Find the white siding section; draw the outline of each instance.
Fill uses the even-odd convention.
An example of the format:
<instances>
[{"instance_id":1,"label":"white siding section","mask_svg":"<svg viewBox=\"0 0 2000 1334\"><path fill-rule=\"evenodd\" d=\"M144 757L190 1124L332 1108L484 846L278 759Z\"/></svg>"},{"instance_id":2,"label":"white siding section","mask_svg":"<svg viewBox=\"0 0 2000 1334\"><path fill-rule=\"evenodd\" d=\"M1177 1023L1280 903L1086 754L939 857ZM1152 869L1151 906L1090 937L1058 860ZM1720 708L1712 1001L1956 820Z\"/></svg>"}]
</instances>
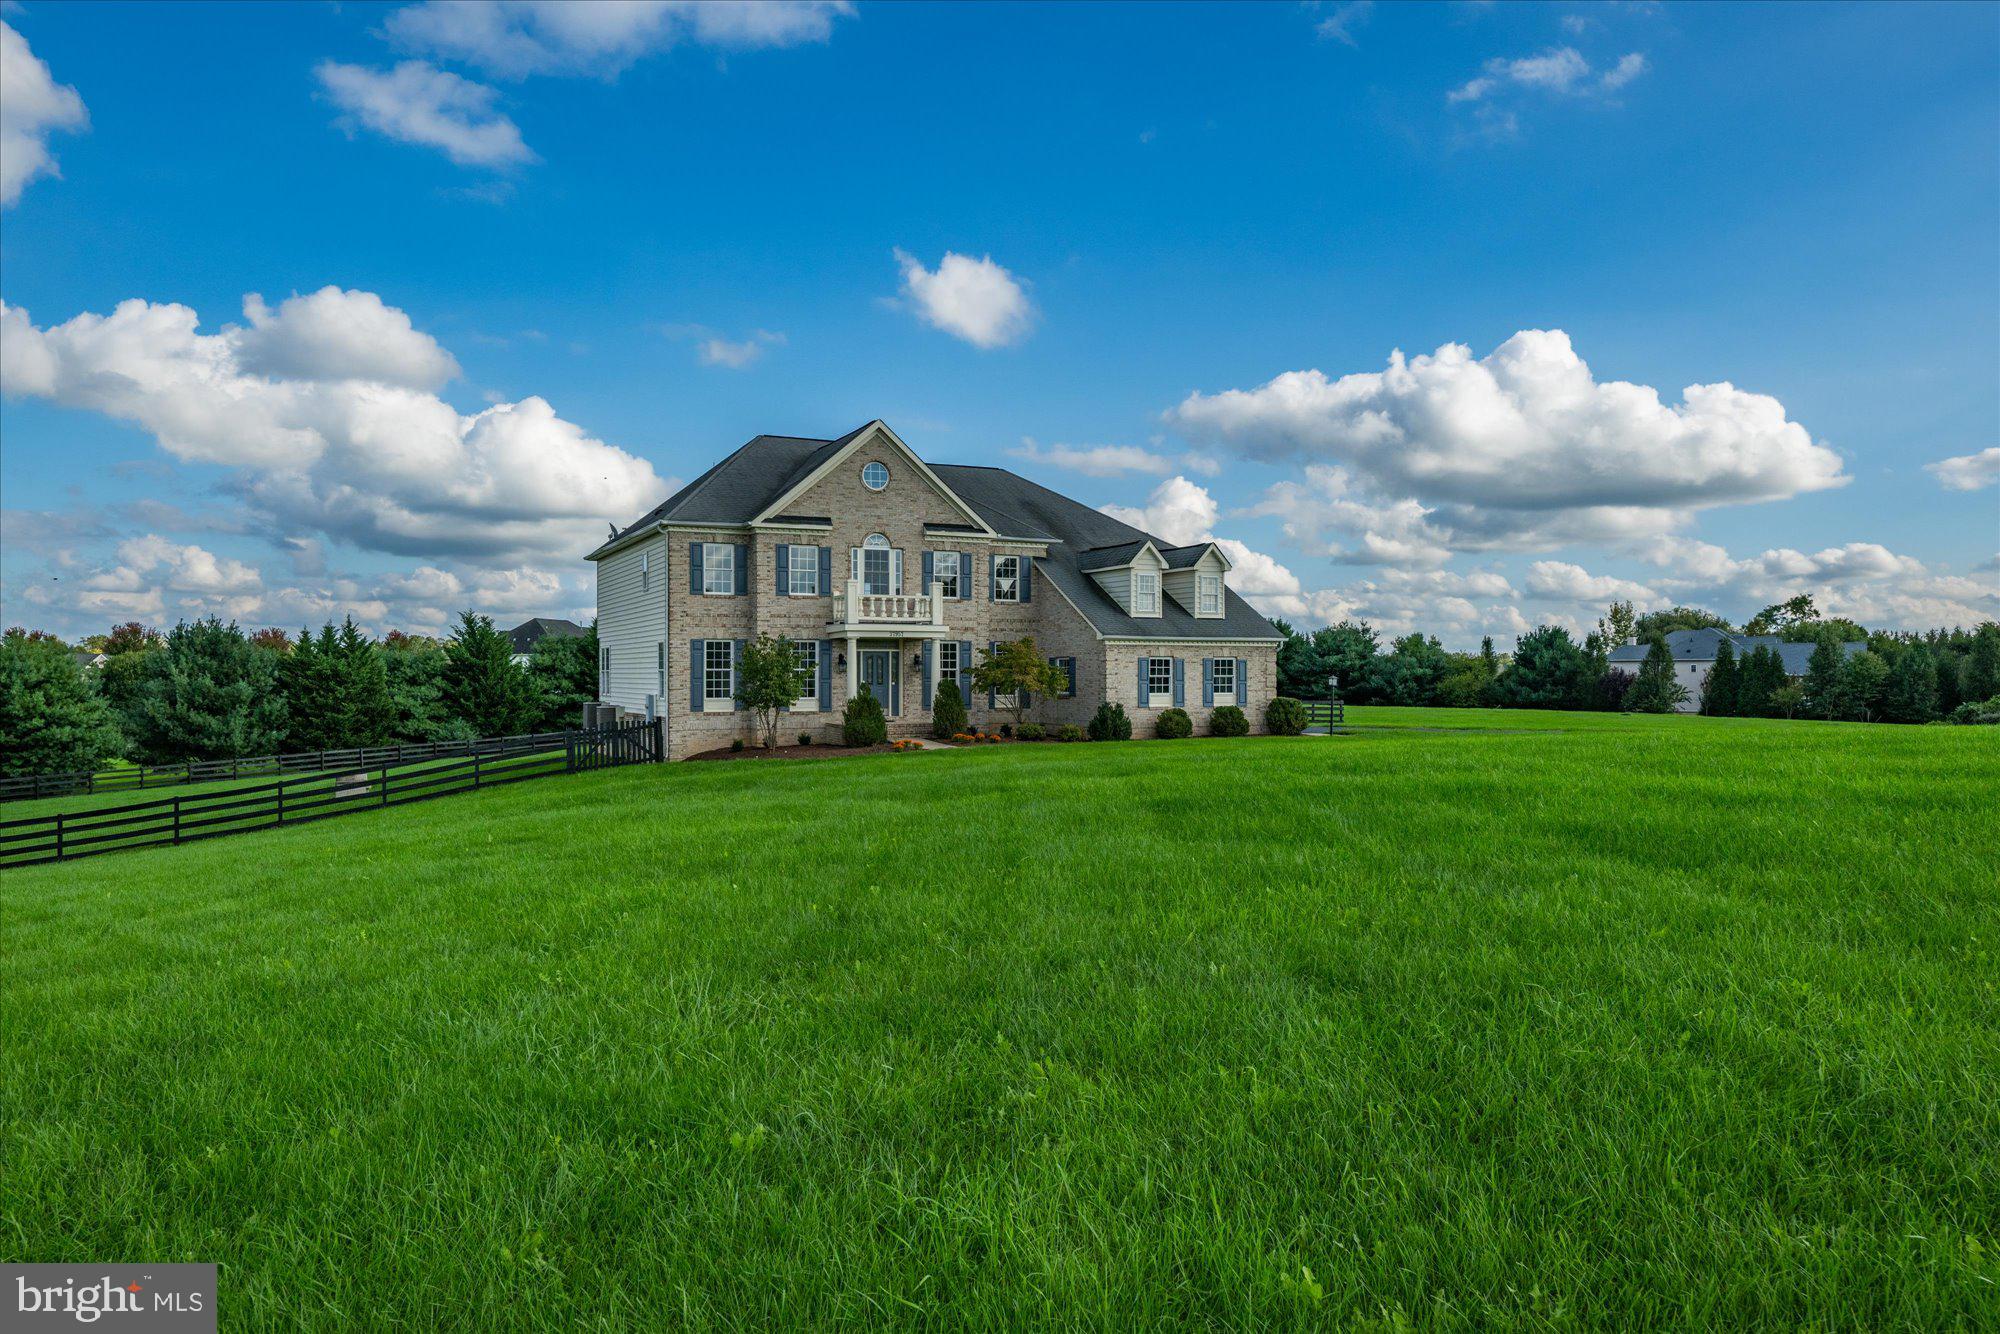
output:
<instances>
[{"instance_id":1,"label":"white siding section","mask_svg":"<svg viewBox=\"0 0 2000 1334\"><path fill-rule=\"evenodd\" d=\"M1165 568L1165 562L1148 550L1136 557L1131 566L1092 572L1091 576L1106 593L1129 615L1133 613L1132 592L1132 577L1134 569L1162 572ZM1162 578L1163 598L1165 583Z\"/></svg>"},{"instance_id":2,"label":"white siding section","mask_svg":"<svg viewBox=\"0 0 2000 1334\"><path fill-rule=\"evenodd\" d=\"M617 552L597 563L597 606L600 647L611 650L610 680L599 700L644 715L647 694L658 694L657 649L666 636L666 612L669 593L667 550L663 538L653 537ZM665 699L660 700L660 713L665 714Z\"/></svg>"}]
</instances>

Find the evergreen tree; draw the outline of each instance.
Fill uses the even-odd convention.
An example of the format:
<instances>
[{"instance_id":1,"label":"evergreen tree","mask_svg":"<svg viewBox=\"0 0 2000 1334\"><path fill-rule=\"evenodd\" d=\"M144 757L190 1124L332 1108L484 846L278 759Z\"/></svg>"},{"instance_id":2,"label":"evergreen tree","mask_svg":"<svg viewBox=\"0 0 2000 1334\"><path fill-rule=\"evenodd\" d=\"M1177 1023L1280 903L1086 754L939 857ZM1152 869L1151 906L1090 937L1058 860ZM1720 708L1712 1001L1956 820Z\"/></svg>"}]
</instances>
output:
<instances>
[{"instance_id":1,"label":"evergreen tree","mask_svg":"<svg viewBox=\"0 0 2000 1334\"><path fill-rule=\"evenodd\" d=\"M1840 683L1845 654L1839 643L1830 637L1820 639L1811 656L1803 682L1802 709L1808 716L1830 719L1836 716L1840 702Z\"/></svg>"},{"instance_id":2,"label":"evergreen tree","mask_svg":"<svg viewBox=\"0 0 2000 1334\"><path fill-rule=\"evenodd\" d=\"M1377 664L1381 688L1392 703L1405 706L1429 706L1436 702L1438 684L1447 666L1447 658L1436 637L1413 633L1395 640L1390 653Z\"/></svg>"},{"instance_id":3,"label":"evergreen tree","mask_svg":"<svg viewBox=\"0 0 2000 1334\"><path fill-rule=\"evenodd\" d=\"M303 628L291 652L283 656L278 665L278 682L286 704L287 724L285 750L299 752L331 749L342 745L335 728L334 707L335 687L333 657L335 645L331 624L326 624L318 638Z\"/></svg>"},{"instance_id":4,"label":"evergreen tree","mask_svg":"<svg viewBox=\"0 0 2000 1334\"><path fill-rule=\"evenodd\" d=\"M1287 637L1278 652L1279 693L1297 698L1321 698L1324 694L1329 671L1312 639L1301 633L1282 619L1274 619L1271 624Z\"/></svg>"},{"instance_id":5,"label":"evergreen tree","mask_svg":"<svg viewBox=\"0 0 2000 1334\"><path fill-rule=\"evenodd\" d=\"M1981 703L2000 695L2000 623L1988 622L1978 627L1973 636L1961 683L1961 693L1966 701Z\"/></svg>"},{"instance_id":6,"label":"evergreen tree","mask_svg":"<svg viewBox=\"0 0 2000 1334\"><path fill-rule=\"evenodd\" d=\"M381 652L393 712L392 741L425 742L471 739L475 734L468 725L452 716L443 698L442 681L446 655L435 642L417 637L392 635Z\"/></svg>"},{"instance_id":7,"label":"evergreen tree","mask_svg":"<svg viewBox=\"0 0 2000 1334\"><path fill-rule=\"evenodd\" d=\"M1664 713L1672 711L1689 697L1687 690L1676 678L1674 661L1663 637L1654 636L1634 682L1624 695L1623 706L1626 711L1637 712Z\"/></svg>"},{"instance_id":8,"label":"evergreen tree","mask_svg":"<svg viewBox=\"0 0 2000 1334\"><path fill-rule=\"evenodd\" d=\"M1326 676L1337 677L1339 696L1347 703L1364 703L1381 697L1377 668L1378 633L1364 622L1344 621L1314 632L1312 642L1318 657L1323 679L1310 697L1323 697Z\"/></svg>"},{"instance_id":9,"label":"evergreen tree","mask_svg":"<svg viewBox=\"0 0 2000 1334\"><path fill-rule=\"evenodd\" d=\"M596 700L599 642L595 620L581 636L544 635L532 648L526 670L539 715L536 727L552 730L580 725L581 705Z\"/></svg>"},{"instance_id":10,"label":"evergreen tree","mask_svg":"<svg viewBox=\"0 0 2000 1334\"><path fill-rule=\"evenodd\" d=\"M1773 717L1773 694L1784 682L1782 660L1766 646L1758 645L1744 660L1738 689L1737 714L1744 717Z\"/></svg>"},{"instance_id":11,"label":"evergreen tree","mask_svg":"<svg viewBox=\"0 0 2000 1334\"><path fill-rule=\"evenodd\" d=\"M1732 640L1725 636L1719 641L1716 657L1703 682L1700 704L1701 713L1712 717L1732 717L1737 713L1740 675Z\"/></svg>"},{"instance_id":12,"label":"evergreen tree","mask_svg":"<svg viewBox=\"0 0 2000 1334\"><path fill-rule=\"evenodd\" d=\"M286 740L286 702L277 684L277 656L252 646L238 626L212 617L177 625L153 663L140 708L138 746L143 756L153 762L231 758L278 752Z\"/></svg>"},{"instance_id":13,"label":"evergreen tree","mask_svg":"<svg viewBox=\"0 0 2000 1334\"><path fill-rule=\"evenodd\" d=\"M1890 670L1882 658L1871 651L1865 650L1846 659L1842 668L1838 693L1837 716L1844 719L1867 722L1878 718Z\"/></svg>"},{"instance_id":14,"label":"evergreen tree","mask_svg":"<svg viewBox=\"0 0 2000 1334\"><path fill-rule=\"evenodd\" d=\"M506 636L494 629L490 618L467 611L445 646L440 686L447 713L469 727L475 736L502 736L524 732L533 723L535 706L525 674L513 663L511 645Z\"/></svg>"},{"instance_id":15,"label":"evergreen tree","mask_svg":"<svg viewBox=\"0 0 2000 1334\"><path fill-rule=\"evenodd\" d=\"M932 732L934 737L945 740L970 731L969 715L956 682L950 679L941 679L934 695Z\"/></svg>"},{"instance_id":16,"label":"evergreen tree","mask_svg":"<svg viewBox=\"0 0 2000 1334\"><path fill-rule=\"evenodd\" d=\"M1585 635L1581 648L1581 659L1576 668L1572 694L1567 706L1579 710L1605 710L1614 690L1621 708L1625 699L1627 682L1607 683L1610 673L1608 640L1602 632L1594 631Z\"/></svg>"},{"instance_id":17,"label":"evergreen tree","mask_svg":"<svg viewBox=\"0 0 2000 1334\"><path fill-rule=\"evenodd\" d=\"M1561 626L1543 626L1520 637L1511 666L1498 678L1495 687L1495 698L1506 707L1563 708L1575 697L1585 665L1584 654Z\"/></svg>"},{"instance_id":18,"label":"evergreen tree","mask_svg":"<svg viewBox=\"0 0 2000 1334\"><path fill-rule=\"evenodd\" d=\"M68 647L59 641L34 637L19 629L10 629L0 640L0 772L12 776L95 770L107 759L119 754L124 742L111 708L95 691Z\"/></svg>"},{"instance_id":19,"label":"evergreen tree","mask_svg":"<svg viewBox=\"0 0 2000 1334\"><path fill-rule=\"evenodd\" d=\"M1892 667L1886 687L1882 713L1886 721L1900 723L1926 723L1937 719L1937 674L1935 661L1926 645L1916 643L1911 645Z\"/></svg>"},{"instance_id":20,"label":"evergreen tree","mask_svg":"<svg viewBox=\"0 0 2000 1334\"><path fill-rule=\"evenodd\" d=\"M335 647L336 676L339 693L339 716L343 747L378 746L387 743L394 736L394 705L390 697L386 672L378 648L346 617L338 634Z\"/></svg>"}]
</instances>

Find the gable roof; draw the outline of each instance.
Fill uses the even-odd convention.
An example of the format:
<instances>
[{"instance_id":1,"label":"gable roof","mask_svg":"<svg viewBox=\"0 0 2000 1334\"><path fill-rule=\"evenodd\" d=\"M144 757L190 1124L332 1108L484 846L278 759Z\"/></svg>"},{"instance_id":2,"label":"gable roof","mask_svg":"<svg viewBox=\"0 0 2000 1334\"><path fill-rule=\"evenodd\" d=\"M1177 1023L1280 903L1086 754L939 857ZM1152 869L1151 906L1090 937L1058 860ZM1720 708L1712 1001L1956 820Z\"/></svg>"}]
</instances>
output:
<instances>
[{"instance_id":1,"label":"gable roof","mask_svg":"<svg viewBox=\"0 0 2000 1334\"><path fill-rule=\"evenodd\" d=\"M1197 565L1212 549L1226 569L1231 568L1231 562L1215 541L1205 541L1179 547L1163 548L1160 552L1170 570L1186 569Z\"/></svg>"},{"instance_id":2,"label":"gable roof","mask_svg":"<svg viewBox=\"0 0 2000 1334\"><path fill-rule=\"evenodd\" d=\"M1774 635L1751 636L1708 628L1670 632L1664 637L1670 654L1676 661L1713 662L1723 639L1727 638L1732 644L1732 651L1739 660L1760 647L1776 651L1788 676L1804 676L1817 641L1791 642ZM1645 659L1650 645L1642 643L1617 646L1607 654L1608 661L1615 664L1640 663ZM1868 647L1865 642L1850 641L1842 644L1843 653L1850 658Z\"/></svg>"},{"instance_id":3,"label":"gable roof","mask_svg":"<svg viewBox=\"0 0 2000 1334\"><path fill-rule=\"evenodd\" d=\"M1078 557L1079 567L1087 571L1096 571L1122 568L1132 563L1140 553L1154 545L1149 539L1142 539L1082 552Z\"/></svg>"},{"instance_id":4,"label":"gable roof","mask_svg":"<svg viewBox=\"0 0 2000 1334\"><path fill-rule=\"evenodd\" d=\"M593 560L662 522L735 525L764 521L863 435L879 427L983 528L964 527L965 532L1048 544L1048 552L1035 565L1101 636L1153 639L1281 641L1279 632L1235 592L1226 588L1222 618L1196 618L1169 598L1162 599L1164 613L1158 618L1132 618L1087 574L1082 560L1091 559L1090 568L1110 568L1120 562L1099 563L1107 553L1127 548L1134 554L1149 542L1177 569L1169 553L1192 553L1184 564L1195 564L1211 543L1172 548L1149 534L1004 469L985 466L925 463L879 420L833 440L760 434L590 553ZM957 525L927 525L942 532Z\"/></svg>"},{"instance_id":5,"label":"gable roof","mask_svg":"<svg viewBox=\"0 0 2000 1334\"><path fill-rule=\"evenodd\" d=\"M540 639L551 636L559 638L580 637L586 633L585 628L567 619L534 617L505 632L510 640L512 652L516 654L529 653Z\"/></svg>"}]
</instances>

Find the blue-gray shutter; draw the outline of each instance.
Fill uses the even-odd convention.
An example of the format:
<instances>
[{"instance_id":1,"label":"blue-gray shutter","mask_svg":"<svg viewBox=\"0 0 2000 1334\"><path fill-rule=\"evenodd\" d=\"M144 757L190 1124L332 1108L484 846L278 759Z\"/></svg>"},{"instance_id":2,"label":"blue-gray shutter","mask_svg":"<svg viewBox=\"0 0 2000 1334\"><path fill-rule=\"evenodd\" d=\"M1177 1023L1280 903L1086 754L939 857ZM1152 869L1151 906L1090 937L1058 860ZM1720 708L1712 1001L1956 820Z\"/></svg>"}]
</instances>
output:
<instances>
[{"instance_id":1,"label":"blue-gray shutter","mask_svg":"<svg viewBox=\"0 0 2000 1334\"><path fill-rule=\"evenodd\" d=\"M1172 661L1172 692L1173 704L1176 708L1185 706L1184 659L1176 657Z\"/></svg>"},{"instance_id":2,"label":"blue-gray shutter","mask_svg":"<svg viewBox=\"0 0 2000 1334\"><path fill-rule=\"evenodd\" d=\"M959 641L959 675L957 684L961 700L969 710L973 703L971 693L972 641Z\"/></svg>"},{"instance_id":3,"label":"blue-gray shutter","mask_svg":"<svg viewBox=\"0 0 2000 1334\"><path fill-rule=\"evenodd\" d=\"M1236 663L1236 672L1235 695L1238 706L1248 709L1249 697L1247 687L1247 659L1237 658Z\"/></svg>"},{"instance_id":4,"label":"blue-gray shutter","mask_svg":"<svg viewBox=\"0 0 2000 1334\"><path fill-rule=\"evenodd\" d=\"M833 641L824 639L819 642L819 661L818 704L821 711L831 711L833 656ZM821 548L823 556L829 549Z\"/></svg>"},{"instance_id":5,"label":"blue-gray shutter","mask_svg":"<svg viewBox=\"0 0 2000 1334\"><path fill-rule=\"evenodd\" d=\"M789 543L778 543L776 550L776 595L782 597L789 596L790 548Z\"/></svg>"},{"instance_id":6,"label":"blue-gray shutter","mask_svg":"<svg viewBox=\"0 0 2000 1334\"><path fill-rule=\"evenodd\" d=\"M706 640L694 638L691 642L691 709L696 712L704 711L705 661Z\"/></svg>"},{"instance_id":7,"label":"blue-gray shutter","mask_svg":"<svg viewBox=\"0 0 2000 1334\"><path fill-rule=\"evenodd\" d=\"M987 692L987 708L990 711L996 708L996 698L995 693L991 688ZM997 641L989 641L989 654L993 653L997 648Z\"/></svg>"},{"instance_id":8,"label":"blue-gray shutter","mask_svg":"<svg viewBox=\"0 0 2000 1334\"><path fill-rule=\"evenodd\" d=\"M1063 698L1073 698L1078 694L1077 677L1077 659L1073 656L1068 656L1061 659L1061 665L1066 677L1066 686Z\"/></svg>"},{"instance_id":9,"label":"blue-gray shutter","mask_svg":"<svg viewBox=\"0 0 2000 1334\"><path fill-rule=\"evenodd\" d=\"M748 555L750 549L747 544L739 544L735 546L734 592L738 595L746 595L748 591L749 560Z\"/></svg>"},{"instance_id":10,"label":"blue-gray shutter","mask_svg":"<svg viewBox=\"0 0 2000 1334\"><path fill-rule=\"evenodd\" d=\"M934 579L935 553L929 550L924 550L921 555L921 583L920 593L927 596Z\"/></svg>"},{"instance_id":11,"label":"blue-gray shutter","mask_svg":"<svg viewBox=\"0 0 2000 1334\"><path fill-rule=\"evenodd\" d=\"M1000 558L996 555L989 554L989 602L997 602L997 569Z\"/></svg>"},{"instance_id":12,"label":"blue-gray shutter","mask_svg":"<svg viewBox=\"0 0 2000 1334\"><path fill-rule=\"evenodd\" d=\"M927 640L923 642L922 657L922 707L926 710L933 708L932 682L934 646L932 641ZM927 562L929 553L926 553Z\"/></svg>"},{"instance_id":13,"label":"blue-gray shutter","mask_svg":"<svg viewBox=\"0 0 2000 1334\"><path fill-rule=\"evenodd\" d=\"M1213 706L1213 659L1205 658L1202 661L1202 706L1206 708Z\"/></svg>"},{"instance_id":14,"label":"blue-gray shutter","mask_svg":"<svg viewBox=\"0 0 2000 1334\"><path fill-rule=\"evenodd\" d=\"M733 641L730 682L731 692L731 711L739 710L741 706L735 697L740 687L740 664L748 641L740 639ZM742 582L742 570L739 564L738 582Z\"/></svg>"},{"instance_id":15,"label":"blue-gray shutter","mask_svg":"<svg viewBox=\"0 0 2000 1334\"><path fill-rule=\"evenodd\" d=\"M691 595L702 595L704 586L703 562L704 544L698 541L690 543Z\"/></svg>"},{"instance_id":16,"label":"blue-gray shutter","mask_svg":"<svg viewBox=\"0 0 2000 1334\"><path fill-rule=\"evenodd\" d=\"M827 596L831 594L831 556L832 548L828 546L818 547L818 595Z\"/></svg>"},{"instance_id":17,"label":"blue-gray shutter","mask_svg":"<svg viewBox=\"0 0 2000 1334\"><path fill-rule=\"evenodd\" d=\"M1149 687L1149 667L1150 659L1146 657L1140 657L1137 661L1138 670L1137 677L1137 707L1149 707L1150 696Z\"/></svg>"},{"instance_id":18,"label":"blue-gray shutter","mask_svg":"<svg viewBox=\"0 0 2000 1334\"><path fill-rule=\"evenodd\" d=\"M890 697L888 703L889 713L893 716L900 716L900 693L903 668L899 650L891 654L892 666L890 684Z\"/></svg>"},{"instance_id":19,"label":"blue-gray shutter","mask_svg":"<svg viewBox=\"0 0 2000 1334\"><path fill-rule=\"evenodd\" d=\"M1032 601L1032 579L1033 559L1025 555L1020 558L1019 595L1020 601L1025 604Z\"/></svg>"}]
</instances>

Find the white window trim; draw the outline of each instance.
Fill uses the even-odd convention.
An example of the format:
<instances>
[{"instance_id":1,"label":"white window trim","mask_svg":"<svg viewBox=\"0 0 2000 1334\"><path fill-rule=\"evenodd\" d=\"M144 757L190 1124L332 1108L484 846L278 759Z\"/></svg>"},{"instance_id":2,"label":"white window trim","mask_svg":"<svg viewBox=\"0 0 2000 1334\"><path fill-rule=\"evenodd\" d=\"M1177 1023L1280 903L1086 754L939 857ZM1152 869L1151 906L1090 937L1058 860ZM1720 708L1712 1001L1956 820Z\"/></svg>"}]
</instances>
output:
<instances>
[{"instance_id":1,"label":"white window trim","mask_svg":"<svg viewBox=\"0 0 2000 1334\"><path fill-rule=\"evenodd\" d=\"M1155 572L1134 570L1132 578L1132 614L1136 617L1157 617L1161 616L1160 591L1160 576Z\"/></svg>"},{"instance_id":2,"label":"white window trim","mask_svg":"<svg viewBox=\"0 0 2000 1334\"><path fill-rule=\"evenodd\" d=\"M727 543L703 542L703 596L734 596L736 588L735 545ZM727 570L723 588L714 587L719 570ZM726 553L725 560L717 562L717 553Z\"/></svg>"},{"instance_id":3,"label":"white window trim","mask_svg":"<svg viewBox=\"0 0 2000 1334\"><path fill-rule=\"evenodd\" d=\"M788 561L788 582L787 595L794 597L814 597L823 595L827 591L819 588L819 548L815 546L804 546L796 544L787 544L789 548ZM809 588L801 589L800 582L802 569L806 572Z\"/></svg>"},{"instance_id":4,"label":"white window trim","mask_svg":"<svg viewBox=\"0 0 2000 1334\"><path fill-rule=\"evenodd\" d=\"M1197 586L1197 615L1203 617L1222 617L1224 604L1223 587L1223 577L1219 574L1198 573L1196 578ZM1210 599L1211 589L1213 596L1213 605L1211 610Z\"/></svg>"},{"instance_id":5,"label":"white window trim","mask_svg":"<svg viewBox=\"0 0 2000 1334\"><path fill-rule=\"evenodd\" d=\"M732 689L735 665L735 643L730 639L711 639L705 642L703 669L703 712L712 711L709 707L710 703L718 700L733 703L734 697ZM719 648L724 654L723 680L725 693L717 695L713 691L714 656Z\"/></svg>"},{"instance_id":6,"label":"white window trim","mask_svg":"<svg viewBox=\"0 0 2000 1334\"><path fill-rule=\"evenodd\" d=\"M813 662L810 669L800 666L806 683L806 692L793 702L789 710L796 713L819 712L820 646L818 640L795 640L793 644L795 655L802 656L809 651Z\"/></svg>"},{"instance_id":7,"label":"white window trim","mask_svg":"<svg viewBox=\"0 0 2000 1334\"><path fill-rule=\"evenodd\" d=\"M1211 660L1211 697L1213 706L1218 707L1237 705L1236 660L1231 657ZM1223 689L1219 683L1219 675L1226 667L1231 683L1228 689Z\"/></svg>"},{"instance_id":8,"label":"white window trim","mask_svg":"<svg viewBox=\"0 0 2000 1334\"><path fill-rule=\"evenodd\" d=\"M965 674L965 666L957 663L958 651L958 642L951 640L941 640L937 647L938 679L940 684L945 681L951 681L958 685L962 696L969 690L969 683L960 681L961 675ZM947 649L951 652L954 664L950 669L944 666L944 653Z\"/></svg>"},{"instance_id":9,"label":"white window trim","mask_svg":"<svg viewBox=\"0 0 2000 1334\"><path fill-rule=\"evenodd\" d=\"M657 694L659 699L664 701L667 695L668 679L667 646L665 641L656 641L657 669Z\"/></svg>"},{"instance_id":10,"label":"white window trim","mask_svg":"<svg viewBox=\"0 0 2000 1334\"><path fill-rule=\"evenodd\" d=\"M1018 603L1020 599L1021 556L1016 555L998 555L994 557L993 602ZM1005 563L1012 563L1011 587L1005 581L1008 577L1001 572Z\"/></svg>"},{"instance_id":11,"label":"white window trim","mask_svg":"<svg viewBox=\"0 0 2000 1334\"><path fill-rule=\"evenodd\" d=\"M1148 658L1148 698L1145 707L1172 707L1173 700L1172 687L1172 658ZM1166 684L1164 690L1154 689L1154 672L1164 671Z\"/></svg>"},{"instance_id":12,"label":"white window trim","mask_svg":"<svg viewBox=\"0 0 2000 1334\"><path fill-rule=\"evenodd\" d=\"M599 701L603 701L610 692L612 669L612 651L609 645L600 645L598 695Z\"/></svg>"},{"instance_id":13,"label":"white window trim","mask_svg":"<svg viewBox=\"0 0 2000 1334\"><path fill-rule=\"evenodd\" d=\"M863 464L861 475L864 486L871 491L878 492L885 490L893 476L888 466L880 460L870 460ZM882 479L879 484L869 481L869 471L876 468L881 469Z\"/></svg>"},{"instance_id":14,"label":"white window trim","mask_svg":"<svg viewBox=\"0 0 2000 1334\"><path fill-rule=\"evenodd\" d=\"M946 585L941 594L948 600L958 600L965 572L959 569L961 554L955 551L945 552L933 552L933 581L941 585ZM947 560L951 563L953 572L949 577L950 582L947 586L947 577L939 567Z\"/></svg>"}]
</instances>

